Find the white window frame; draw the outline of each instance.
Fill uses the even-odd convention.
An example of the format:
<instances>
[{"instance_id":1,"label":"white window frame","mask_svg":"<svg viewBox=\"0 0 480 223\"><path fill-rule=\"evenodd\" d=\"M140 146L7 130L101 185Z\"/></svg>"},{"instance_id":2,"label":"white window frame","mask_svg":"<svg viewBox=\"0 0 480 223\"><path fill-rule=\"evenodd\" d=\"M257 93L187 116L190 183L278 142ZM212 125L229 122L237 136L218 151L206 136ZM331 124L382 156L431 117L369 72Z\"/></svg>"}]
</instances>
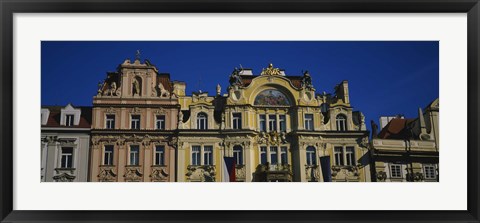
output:
<instances>
[{"instance_id":1,"label":"white window frame","mask_svg":"<svg viewBox=\"0 0 480 223\"><path fill-rule=\"evenodd\" d=\"M390 178L395 179L402 179L403 177L403 165L401 164L390 164L389 166L389 170ZM399 167L399 175L401 176L394 176L393 172L394 168L392 167Z\"/></svg>"},{"instance_id":2,"label":"white window frame","mask_svg":"<svg viewBox=\"0 0 480 223\"><path fill-rule=\"evenodd\" d=\"M336 125L337 131L346 131L348 130L347 125L347 116L343 114L338 114L336 117ZM342 119L338 118L341 117L342 117Z\"/></svg>"},{"instance_id":3,"label":"white window frame","mask_svg":"<svg viewBox=\"0 0 480 223\"><path fill-rule=\"evenodd\" d=\"M305 161L306 165L310 166L317 165L318 165L318 161L316 157L317 155L316 147L314 146L307 146L306 150L305 148L306 153L306 157ZM313 151L309 151L309 148L313 148ZM310 156L311 163L308 163L309 158Z\"/></svg>"},{"instance_id":4,"label":"white window frame","mask_svg":"<svg viewBox=\"0 0 480 223\"><path fill-rule=\"evenodd\" d=\"M165 130L166 126L166 116L164 115L156 115L155 128L158 130Z\"/></svg>"},{"instance_id":5,"label":"white window frame","mask_svg":"<svg viewBox=\"0 0 480 223\"><path fill-rule=\"evenodd\" d=\"M345 159L345 165L348 166L355 166L356 164L355 147L353 146L346 146L344 147ZM351 151L349 151L347 150L351 148ZM350 159L350 163L349 161Z\"/></svg>"},{"instance_id":6,"label":"white window frame","mask_svg":"<svg viewBox=\"0 0 480 223\"><path fill-rule=\"evenodd\" d=\"M74 152L75 154L74 147L72 146L65 146L60 148L60 168L71 169L69 168L74 168ZM73 151L70 153L65 153L64 154L63 149L69 148ZM66 159L65 166L62 165L62 161L65 155ZM68 167L69 165L68 161L68 157L72 158L71 159L70 167Z\"/></svg>"},{"instance_id":7,"label":"white window frame","mask_svg":"<svg viewBox=\"0 0 480 223\"><path fill-rule=\"evenodd\" d=\"M155 166L161 166L165 165L165 146L163 145L155 145L154 151L153 162ZM157 151L157 148L162 148L162 151ZM157 163L157 153L159 157L159 161Z\"/></svg>"},{"instance_id":8,"label":"white window frame","mask_svg":"<svg viewBox=\"0 0 480 223\"><path fill-rule=\"evenodd\" d=\"M115 152L114 153L115 148L114 150L114 145L104 145L103 152L103 165L108 166L112 166L114 162L114 154ZM112 150L112 151L108 153L109 155L108 154L109 160L108 158L109 162L111 161L111 163L106 163L105 162L105 161L107 154L107 146L111 146ZM110 158L111 156L111 159Z\"/></svg>"},{"instance_id":9,"label":"white window frame","mask_svg":"<svg viewBox=\"0 0 480 223\"><path fill-rule=\"evenodd\" d=\"M207 164L210 166L214 166L215 164L215 146L213 145L208 144L206 145L192 145L190 149L190 165L197 166L202 166L207 165L205 161L205 154L209 154L207 153L205 153L205 147L210 147L211 149L211 164ZM193 154L198 152L199 156L198 164L194 164L193 159ZM194 147L197 148L198 146L199 150L200 151L193 151Z\"/></svg>"},{"instance_id":10,"label":"white window frame","mask_svg":"<svg viewBox=\"0 0 480 223\"><path fill-rule=\"evenodd\" d=\"M213 164L213 146L207 145L208 146L203 146L203 156L202 154L203 160L203 165L207 165L212 166ZM208 157L208 161L207 159Z\"/></svg>"},{"instance_id":11,"label":"white window frame","mask_svg":"<svg viewBox=\"0 0 480 223\"><path fill-rule=\"evenodd\" d=\"M304 126L305 130L310 130L310 131L314 130L313 121L314 119L313 114L304 114ZM308 118L307 120L307 116L311 116Z\"/></svg>"},{"instance_id":12,"label":"white window frame","mask_svg":"<svg viewBox=\"0 0 480 223\"><path fill-rule=\"evenodd\" d=\"M334 158L334 162L336 166L343 166L345 163L343 148L343 146L334 146L333 149ZM340 151L337 150L340 149Z\"/></svg>"},{"instance_id":13,"label":"white window frame","mask_svg":"<svg viewBox=\"0 0 480 223\"><path fill-rule=\"evenodd\" d=\"M267 115L265 114L259 114L259 131L262 132L268 132L267 125ZM262 126L264 127L262 131ZM263 121L263 126L262 124Z\"/></svg>"},{"instance_id":14,"label":"white window frame","mask_svg":"<svg viewBox=\"0 0 480 223\"><path fill-rule=\"evenodd\" d=\"M437 178L436 170L436 166L432 164L424 164L423 167L424 175L424 179L427 180L436 180ZM433 170L433 177L427 177L427 168L432 168Z\"/></svg>"},{"instance_id":15,"label":"white window frame","mask_svg":"<svg viewBox=\"0 0 480 223\"><path fill-rule=\"evenodd\" d=\"M265 153L266 157L266 162L267 162L271 165L278 165L283 164L281 161L282 148L286 148L287 163L287 165L289 160L288 153L288 146L278 146L274 145L270 146L266 145L262 145L258 147L259 151L259 164L262 164L261 159L262 154ZM271 158L272 152L271 151L272 147L274 147L276 148L275 152L277 161L277 164L272 164L272 162ZM262 148L265 148L265 151L262 151Z\"/></svg>"},{"instance_id":16,"label":"white window frame","mask_svg":"<svg viewBox=\"0 0 480 223\"><path fill-rule=\"evenodd\" d=\"M105 128L108 129L115 129L115 122L116 118L115 114L106 114L105 117ZM113 116L113 120L108 118L109 116Z\"/></svg>"},{"instance_id":17,"label":"white window frame","mask_svg":"<svg viewBox=\"0 0 480 223\"><path fill-rule=\"evenodd\" d=\"M129 146L128 165L131 166L139 166L140 164L140 146L138 145L131 145ZM134 159L135 157L138 162L137 164L132 164L132 154L136 154L136 158L134 155ZM139 150L135 153L133 153L132 150L132 146L134 146Z\"/></svg>"},{"instance_id":18,"label":"white window frame","mask_svg":"<svg viewBox=\"0 0 480 223\"><path fill-rule=\"evenodd\" d=\"M232 113L232 129L242 129L242 113L238 112L234 112L236 113Z\"/></svg>"},{"instance_id":19,"label":"white window frame","mask_svg":"<svg viewBox=\"0 0 480 223\"><path fill-rule=\"evenodd\" d=\"M289 163L288 160L288 147L286 146L280 146L280 158L279 163L283 164L287 164ZM284 163L282 160L282 154L285 154L286 158L286 162Z\"/></svg>"},{"instance_id":20,"label":"white window frame","mask_svg":"<svg viewBox=\"0 0 480 223\"><path fill-rule=\"evenodd\" d=\"M136 114L132 114L131 117L130 125L130 129L136 129L137 129L137 130L141 128L141 115ZM138 117L138 127L136 126L137 124L135 124L135 128L134 127L134 117ZM137 120L136 118L135 120Z\"/></svg>"},{"instance_id":21,"label":"white window frame","mask_svg":"<svg viewBox=\"0 0 480 223\"><path fill-rule=\"evenodd\" d=\"M237 164L235 165L244 165L244 151L243 147L239 145L235 145L233 148L233 155L234 159L236 157L235 163Z\"/></svg>"},{"instance_id":22,"label":"white window frame","mask_svg":"<svg viewBox=\"0 0 480 223\"><path fill-rule=\"evenodd\" d=\"M197 125L197 130L207 130L208 128L208 116L207 114L203 112L199 112L197 115L196 119ZM204 125L203 127L202 125L202 121Z\"/></svg>"},{"instance_id":23,"label":"white window frame","mask_svg":"<svg viewBox=\"0 0 480 223\"><path fill-rule=\"evenodd\" d=\"M74 126L75 124L75 115L73 114L66 114L65 117L65 126Z\"/></svg>"},{"instance_id":24,"label":"white window frame","mask_svg":"<svg viewBox=\"0 0 480 223\"><path fill-rule=\"evenodd\" d=\"M267 132L276 131L277 131L277 118L275 114L268 114L267 117L268 117L267 121L268 123L268 127ZM274 117L273 119L270 117Z\"/></svg>"},{"instance_id":25,"label":"white window frame","mask_svg":"<svg viewBox=\"0 0 480 223\"><path fill-rule=\"evenodd\" d=\"M279 115L279 128L280 132L286 132L287 127L286 116L287 115L281 114L283 115ZM283 125L283 129L282 127Z\"/></svg>"}]
</instances>

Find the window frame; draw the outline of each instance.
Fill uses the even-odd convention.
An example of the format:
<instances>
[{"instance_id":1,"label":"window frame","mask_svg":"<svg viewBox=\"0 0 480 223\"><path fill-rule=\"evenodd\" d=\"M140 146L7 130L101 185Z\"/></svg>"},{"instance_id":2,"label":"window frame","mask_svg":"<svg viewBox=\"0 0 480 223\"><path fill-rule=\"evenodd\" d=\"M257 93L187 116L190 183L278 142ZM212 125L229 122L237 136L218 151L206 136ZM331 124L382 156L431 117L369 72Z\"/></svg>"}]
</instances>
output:
<instances>
[{"instance_id":1,"label":"window frame","mask_svg":"<svg viewBox=\"0 0 480 223\"><path fill-rule=\"evenodd\" d=\"M75 154L74 147L72 146L64 146L60 148L60 163L59 168L66 169L71 169L75 168L74 165L74 152ZM71 153L68 153L64 152L64 149L71 149ZM67 165L64 165L64 156L65 158L65 164ZM68 158L70 158L70 163L68 162Z\"/></svg>"},{"instance_id":2,"label":"window frame","mask_svg":"<svg viewBox=\"0 0 480 223\"><path fill-rule=\"evenodd\" d=\"M153 158L154 158L153 162L154 166L164 166L165 164L165 156L166 158L165 151L165 146L163 145L155 145L154 152L154 154ZM161 151L158 151L159 148L161 148ZM157 154L158 156L158 161L157 158Z\"/></svg>"},{"instance_id":3,"label":"window frame","mask_svg":"<svg viewBox=\"0 0 480 223\"><path fill-rule=\"evenodd\" d=\"M389 166L389 168L390 178L395 179L403 179L403 171L402 169L403 165L401 164L397 164L391 163ZM393 167L399 167L399 175L401 176L394 176L393 171Z\"/></svg>"},{"instance_id":4,"label":"window frame","mask_svg":"<svg viewBox=\"0 0 480 223\"><path fill-rule=\"evenodd\" d=\"M129 146L128 161L128 165L131 166L140 166L140 145L131 145ZM135 163L132 163L132 154L136 154L136 156L134 156L134 161L136 161L136 165ZM135 153L131 152L133 151L131 150L135 148L138 151Z\"/></svg>"},{"instance_id":5,"label":"window frame","mask_svg":"<svg viewBox=\"0 0 480 223\"><path fill-rule=\"evenodd\" d=\"M259 131L262 132L268 132L267 127L267 118L266 114L259 114Z\"/></svg>"},{"instance_id":6,"label":"window frame","mask_svg":"<svg viewBox=\"0 0 480 223\"><path fill-rule=\"evenodd\" d=\"M207 130L208 128L208 115L204 112L199 112L196 117L196 124L197 130ZM202 120L204 125L202 129Z\"/></svg>"},{"instance_id":7,"label":"window frame","mask_svg":"<svg viewBox=\"0 0 480 223\"><path fill-rule=\"evenodd\" d=\"M233 148L233 155L235 162L236 165L246 165L244 164L244 160L243 153L244 155L243 148L241 145L235 145Z\"/></svg>"},{"instance_id":8,"label":"window frame","mask_svg":"<svg viewBox=\"0 0 480 223\"><path fill-rule=\"evenodd\" d=\"M436 166L433 164L424 164L422 170L423 168L424 175L424 179L427 180L436 180L437 178L436 170ZM433 177L427 177L427 171L426 169L428 168L433 168Z\"/></svg>"},{"instance_id":9,"label":"window frame","mask_svg":"<svg viewBox=\"0 0 480 223\"><path fill-rule=\"evenodd\" d=\"M304 129L309 131L313 131L314 129L314 117L313 117L314 115L310 113L306 114L304 114ZM307 115L310 118L308 119L307 120ZM307 125L308 122L308 127Z\"/></svg>"},{"instance_id":10,"label":"window frame","mask_svg":"<svg viewBox=\"0 0 480 223\"><path fill-rule=\"evenodd\" d=\"M317 154L315 146L307 146L306 150L305 148L306 153L306 157L305 161L306 165L311 166L316 166L317 164L316 154ZM310 157L310 161L309 163L309 159Z\"/></svg>"},{"instance_id":11,"label":"window frame","mask_svg":"<svg viewBox=\"0 0 480 223\"><path fill-rule=\"evenodd\" d=\"M336 130L339 131L348 131L347 124L347 116L343 114L338 114L335 119L336 121ZM339 128L339 127L343 127L344 128ZM343 125L340 124L343 123Z\"/></svg>"},{"instance_id":12,"label":"window frame","mask_svg":"<svg viewBox=\"0 0 480 223\"><path fill-rule=\"evenodd\" d=\"M114 164L114 153L115 155L114 149L114 145L104 145L103 152L103 162L102 162L104 166L113 166ZM106 161L107 150L107 146L110 147L111 147L111 152L108 152L109 154L108 158L109 157L108 161L109 161L108 163L104 162ZM110 149L109 147L108 149Z\"/></svg>"},{"instance_id":13,"label":"window frame","mask_svg":"<svg viewBox=\"0 0 480 223\"><path fill-rule=\"evenodd\" d=\"M75 115L73 114L65 114L65 126L69 126L67 127L74 126L75 124Z\"/></svg>"},{"instance_id":14,"label":"window frame","mask_svg":"<svg viewBox=\"0 0 480 223\"><path fill-rule=\"evenodd\" d=\"M156 115L155 118L155 129L158 130L165 130L166 126L166 116L164 115Z\"/></svg>"},{"instance_id":15,"label":"window frame","mask_svg":"<svg viewBox=\"0 0 480 223\"><path fill-rule=\"evenodd\" d=\"M240 112L236 112L232 113L232 129L242 129L242 113Z\"/></svg>"},{"instance_id":16,"label":"window frame","mask_svg":"<svg viewBox=\"0 0 480 223\"><path fill-rule=\"evenodd\" d=\"M141 115L136 114L132 114L130 118L131 118L130 127L130 129L139 130L141 127ZM137 120L136 117L138 117L138 126L136 124L134 129L134 120ZM134 118L135 116L135 119Z\"/></svg>"},{"instance_id":17,"label":"window frame","mask_svg":"<svg viewBox=\"0 0 480 223\"><path fill-rule=\"evenodd\" d=\"M106 114L105 117L105 128L108 129L115 129L115 124L116 118L115 114ZM108 116L113 116L113 120L108 118L110 117Z\"/></svg>"}]
</instances>

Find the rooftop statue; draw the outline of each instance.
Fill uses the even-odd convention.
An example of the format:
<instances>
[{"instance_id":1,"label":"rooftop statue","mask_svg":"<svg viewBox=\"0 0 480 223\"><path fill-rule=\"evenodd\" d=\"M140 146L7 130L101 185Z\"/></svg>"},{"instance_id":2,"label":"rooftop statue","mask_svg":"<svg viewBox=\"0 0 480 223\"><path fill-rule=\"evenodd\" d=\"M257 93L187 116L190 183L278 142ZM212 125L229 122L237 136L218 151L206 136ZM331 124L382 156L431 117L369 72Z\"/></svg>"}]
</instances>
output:
<instances>
[{"instance_id":1,"label":"rooftop statue","mask_svg":"<svg viewBox=\"0 0 480 223\"><path fill-rule=\"evenodd\" d=\"M272 63L270 63L268 67L263 69L261 73L261 75L279 75L281 74L280 69L276 68L274 68Z\"/></svg>"},{"instance_id":2,"label":"rooftop statue","mask_svg":"<svg viewBox=\"0 0 480 223\"><path fill-rule=\"evenodd\" d=\"M237 68L235 68L230 76L229 81L230 85L233 86L241 86L242 84L242 79L240 75L240 70Z\"/></svg>"},{"instance_id":3,"label":"rooftop statue","mask_svg":"<svg viewBox=\"0 0 480 223\"><path fill-rule=\"evenodd\" d=\"M308 71L306 71L303 73L302 84L302 88L311 89L313 89L312 80L310 75Z\"/></svg>"}]
</instances>

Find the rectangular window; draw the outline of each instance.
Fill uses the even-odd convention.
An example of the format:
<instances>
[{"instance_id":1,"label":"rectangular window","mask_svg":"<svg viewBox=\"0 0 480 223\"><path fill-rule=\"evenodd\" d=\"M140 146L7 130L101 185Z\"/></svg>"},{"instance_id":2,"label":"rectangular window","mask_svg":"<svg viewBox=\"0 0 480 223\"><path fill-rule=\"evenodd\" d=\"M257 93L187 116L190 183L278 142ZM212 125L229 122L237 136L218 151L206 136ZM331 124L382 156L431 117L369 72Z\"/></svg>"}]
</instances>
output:
<instances>
[{"instance_id":1,"label":"rectangular window","mask_svg":"<svg viewBox=\"0 0 480 223\"><path fill-rule=\"evenodd\" d=\"M268 117L269 119L268 121L269 125L269 129L267 130L272 131L277 131L276 115L269 115Z\"/></svg>"},{"instance_id":2,"label":"rectangular window","mask_svg":"<svg viewBox=\"0 0 480 223\"><path fill-rule=\"evenodd\" d=\"M199 146L192 146L191 163L193 165L200 165L200 155L201 147Z\"/></svg>"},{"instance_id":3,"label":"rectangular window","mask_svg":"<svg viewBox=\"0 0 480 223\"><path fill-rule=\"evenodd\" d=\"M115 115L106 115L106 128L109 129L114 129L115 127Z\"/></svg>"},{"instance_id":4,"label":"rectangular window","mask_svg":"<svg viewBox=\"0 0 480 223\"><path fill-rule=\"evenodd\" d=\"M204 146L204 164L202 165L213 165L213 146Z\"/></svg>"},{"instance_id":5,"label":"rectangular window","mask_svg":"<svg viewBox=\"0 0 480 223\"><path fill-rule=\"evenodd\" d=\"M279 122L280 128L280 132L285 132L286 130L286 116L284 115L279 115Z\"/></svg>"},{"instance_id":6,"label":"rectangular window","mask_svg":"<svg viewBox=\"0 0 480 223\"><path fill-rule=\"evenodd\" d=\"M352 166L356 165L354 151L354 147L346 147L346 153L345 151L346 159L346 165L348 166Z\"/></svg>"},{"instance_id":7,"label":"rectangular window","mask_svg":"<svg viewBox=\"0 0 480 223\"><path fill-rule=\"evenodd\" d=\"M311 146L309 146L308 148L307 146L306 153L306 157L307 165L316 165L316 154L315 147Z\"/></svg>"},{"instance_id":8,"label":"rectangular window","mask_svg":"<svg viewBox=\"0 0 480 223\"><path fill-rule=\"evenodd\" d=\"M261 147L260 150L260 163L264 165L267 163L267 147Z\"/></svg>"},{"instance_id":9,"label":"rectangular window","mask_svg":"<svg viewBox=\"0 0 480 223\"><path fill-rule=\"evenodd\" d=\"M154 165L165 165L164 161L165 155L165 150L164 146L159 146L158 144L155 148L155 161Z\"/></svg>"},{"instance_id":10,"label":"rectangular window","mask_svg":"<svg viewBox=\"0 0 480 223\"><path fill-rule=\"evenodd\" d=\"M241 113L233 113L232 116L233 124L232 128L235 129L242 129L242 124Z\"/></svg>"},{"instance_id":11,"label":"rectangular window","mask_svg":"<svg viewBox=\"0 0 480 223\"><path fill-rule=\"evenodd\" d=\"M240 146L235 146L233 150L233 154L236 165L243 165L243 148Z\"/></svg>"},{"instance_id":12,"label":"rectangular window","mask_svg":"<svg viewBox=\"0 0 480 223\"><path fill-rule=\"evenodd\" d=\"M112 145L105 145L104 152L104 160L103 165L113 165L114 151L114 146Z\"/></svg>"},{"instance_id":13,"label":"rectangular window","mask_svg":"<svg viewBox=\"0 0 480 223\"><path fill-rule=\"evenodd\" d=\"M131 118L131 129L140 129L140 115L132 115Z\"/></svg>"},{"instance_id":14,"label":"rectangular window","mask_svg":"<svg viewBox=\"0 0 480 223\"><path fill-rule=\"evenodd\" d=\"M334 147L334 153L335 165L339 166L343 166L344 165L343 154L343 148L341 147Z\"/></svg>"},{"instance_id":15,"label":"rectangular window","mask_svg":"<svg viewBox=\"0 0 480 223\"><path fill-rule=\"evenodd\" d=\"M424 167L425 179L436 179L436 173L435 166L433 165L425 165Z\"/></svg>"},{"instance_id":16,"label":"rectangular window","mask_svg":"<svg viewBox=\"0 0 480 223\"><path fill-rule=\"evenodd\" d=\"M73 126L74 124L74 115L66 115L66 120L65 125L68 126Z\"/></svg>"},{"instance_id":17,"label":"rectangular window","mask_svg":"<svg viewBox=\"0 0 480 223\"><path fill-rule=\"evenodd\" d=\"M281 163L284 164L288 164L288 160L287 153L288 155L287 151L287 147L281 147L280 155L281 159Z\"/></svg>"},{"instance_id":18,"label":"rectangular window","mask_svg":"<svg viewBox=\"0 0 480 223\"><path fill-rule=\"evenodd\" d=\"M305 120L304 124L305 130L313 130L313 114L305 114Z\"/></svg>"},{"instance_id":19,"label":"rectangular window","mask_svg":"<svg viewBox=\"0 0 480 223\"><path fill-rule=\"evenodd\" d=\"M71 147L62 147L61 150L61 168L72 168L73 166L73 148Z\"/></svg>"},{"instance_id":20,"label":"rectangular window","mask_svg":"<svg viewBox=\"0 0 480 223\"><path fill-rule=\"evenodd\" d=\"M165 115L157 115L156 118L156 129L159 130L164 130L165 128Z\"/></svg>"},{"instance_id":21,"label":"rectangular window","mask_svg":"<svg viewBox=\"0 0 480 223\"><path fill-rule=\"evenodd\" d=\"M260 132L265 132L266 130L266 115L259 115L259 121L260 127L259 125Z\"/></svg>"},{"instance_id":22,"label":"rectangular window","mask_svg":"<svg viewBox=\"0 0 480 223\"><path fill-rule=\"evenodd\" d=\"M274 165L278 164L277 151L277 147L275 146L271 146L270 149L270 162L271 160L270 164Z\"/></svg>"},{"instance_id":23,"label":"rectangular window","mask_svg":"<svg viewBox=\"0 0 480 223\"><path fill-rule=\"evenodd\" d=\"M391 177L392 178L402 178L402 171L401 169L402 165L398 164L391 164L390 167L391 173L390 171Z\"/></svg>"},{"instance_id":24,"label":"rectangular window","mask_svg":"<svg viewBox=\"0 0 480 223\"><path fill-rule=\"evenodd\" d=\"M130 153L129 165L136 166L140 165L139 164L139 146L137 145L131 145L130 148Z\"/></svg>"}]
</instances>

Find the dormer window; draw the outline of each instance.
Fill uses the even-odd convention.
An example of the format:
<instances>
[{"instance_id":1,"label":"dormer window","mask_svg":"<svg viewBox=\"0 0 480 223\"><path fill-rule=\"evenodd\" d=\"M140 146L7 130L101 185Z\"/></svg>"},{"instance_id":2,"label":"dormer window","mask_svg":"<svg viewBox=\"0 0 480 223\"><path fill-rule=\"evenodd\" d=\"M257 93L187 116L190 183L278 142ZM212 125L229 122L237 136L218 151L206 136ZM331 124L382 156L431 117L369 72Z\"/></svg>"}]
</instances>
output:
<instances>
[{"instance_id":1,"label":"dormer window","mask_svg":"<svg viewBox=\"0 0 480 223\"><path fill-rule=\"evenodd\" d=\"M337 115L336 119L336 123L337 131L345 131L347 130L346 125L346 116L341 114L339 115Z\"/></svg>"},{"instance_id":2,"label":"dormer window","mask_svg":"<svg viewBox=\"0 0 480 223\"><path fill-rule=\"evenodd\" d=\"M207 128L207 118L208 116L204 113L199 113L197 116L197 129L202 130L206 130Z\"/></svg>"},{"instance_id":3,"label":"dormer window","mask_svg":"<svg viewBox=\"0 0 480 223\"><path fill-rule=\"evenodd\" d=\"M66 126L73 126L74 124L74 115L66 115L65 127Z\"/></svg>"},{"instance_id":4,"label":"dormer window","mask_svg":"<svg viewBox=\"0 0 480 223\"><path fill-rule=\"evenodd\" d=\"M46 125L49 117L50 113L49 109L43 108L41 110L41 125Z\"/></svg>"}]
</instances>

